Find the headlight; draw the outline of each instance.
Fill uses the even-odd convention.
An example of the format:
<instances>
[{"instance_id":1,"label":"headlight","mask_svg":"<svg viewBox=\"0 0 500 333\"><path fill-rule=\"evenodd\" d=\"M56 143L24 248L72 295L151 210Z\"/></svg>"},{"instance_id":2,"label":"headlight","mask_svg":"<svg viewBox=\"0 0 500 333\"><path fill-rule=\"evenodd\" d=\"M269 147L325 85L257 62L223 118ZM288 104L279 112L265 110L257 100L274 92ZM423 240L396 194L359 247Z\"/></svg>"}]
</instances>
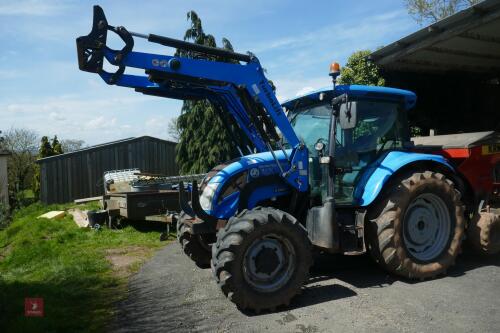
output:
<instances>
[{"instance_id":1,"label":"headlight","mask_svg":"<svg viewBox=\"0 0 500 333\"><path fill-rule=\"evenodd\" d=\"M213 210L212 209L212 205L214 196L217 189L220 184L221 183L207 183L201 195L199 200L201 208L207 211Z\"/></svg>"}]
</instances>

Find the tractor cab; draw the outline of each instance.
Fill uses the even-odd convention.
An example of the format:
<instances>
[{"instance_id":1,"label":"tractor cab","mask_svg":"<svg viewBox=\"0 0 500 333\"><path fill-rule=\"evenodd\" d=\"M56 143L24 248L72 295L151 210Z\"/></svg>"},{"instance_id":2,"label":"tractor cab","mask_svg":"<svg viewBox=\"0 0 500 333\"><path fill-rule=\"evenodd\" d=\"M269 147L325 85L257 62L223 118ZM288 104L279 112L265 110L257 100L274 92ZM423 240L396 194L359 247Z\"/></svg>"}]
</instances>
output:
<instances>
[{"instance_id":1,"label":"tractor cab","mask_svg":"<svg viewBox=\"0 0 500 333\"><path fill-rule=\"evenodd\" d=\"M309 175L311 195L319 204L327 195L328 173L323 171L320 165L321 158L330 155L329 147L332 107L332 99L344 94L347 98L339 107L340 115L340 121L336 122L335 137L335 163L337 176L335 180L335 200L338 205L356 205L355 189L365 169L384 155L389 151L404 149L410 142L410 138L407 123L406 111L414 106L417 97L411 92L392 88L348 85L336 86L335 91L328 89L319 90L293 100L286 101L283 105L288 111L287 116L299 138L307 146L309 153ZM341 121L348 112L350 118L346 123Z\"/></svg>"}]
</instances>

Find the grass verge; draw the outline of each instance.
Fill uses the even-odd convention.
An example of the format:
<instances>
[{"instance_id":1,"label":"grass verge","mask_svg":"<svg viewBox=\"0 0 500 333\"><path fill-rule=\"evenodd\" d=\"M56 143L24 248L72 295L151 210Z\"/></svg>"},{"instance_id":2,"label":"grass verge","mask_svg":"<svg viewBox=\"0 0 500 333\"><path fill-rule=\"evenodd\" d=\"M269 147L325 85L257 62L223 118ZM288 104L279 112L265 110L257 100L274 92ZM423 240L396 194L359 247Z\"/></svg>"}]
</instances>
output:
<instances>
[{"instance_id":1,"label":"grass verge","mask_svg":"<svg viewBox=\"0 0 500 333\"><path fill-rule=\"evenodd\" d=\"M40 204L34 204L17 212L14 216L12 224L0 232L0 332L96 332L103 331L114 310L113 304L126 295L126 284L128 275L139 269L140 263L153 254L155 250L166 243L159 241L160 230L139 230L131 225L119 230L102 229L98 231L78 228L69 215L59 220L36 219L40 215L51 210L65 210L71 205L60 205L44 206ZM44 299L44 317L24 317L24 299L27 298L40 297Z\"/></svg>"}]
</instances>

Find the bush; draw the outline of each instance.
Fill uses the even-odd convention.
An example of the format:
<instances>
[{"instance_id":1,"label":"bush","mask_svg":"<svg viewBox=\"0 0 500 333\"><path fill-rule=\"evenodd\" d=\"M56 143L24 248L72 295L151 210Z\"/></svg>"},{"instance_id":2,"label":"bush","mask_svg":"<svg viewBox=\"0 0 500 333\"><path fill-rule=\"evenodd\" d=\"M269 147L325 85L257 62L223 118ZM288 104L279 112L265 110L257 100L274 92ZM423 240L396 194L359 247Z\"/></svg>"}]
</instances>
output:
<instances>
[{"instance_id":1,"label":"bush","mask_svg":"<svg viewBox=\"0 0 500 333\"><path fill-rule=\"evenodd\" d=\"M4 229L10 224L11 220L11 218L9 210L7 206L2 202L0 202L0 230L3 229Z\"/></svg>"}]
</instances>

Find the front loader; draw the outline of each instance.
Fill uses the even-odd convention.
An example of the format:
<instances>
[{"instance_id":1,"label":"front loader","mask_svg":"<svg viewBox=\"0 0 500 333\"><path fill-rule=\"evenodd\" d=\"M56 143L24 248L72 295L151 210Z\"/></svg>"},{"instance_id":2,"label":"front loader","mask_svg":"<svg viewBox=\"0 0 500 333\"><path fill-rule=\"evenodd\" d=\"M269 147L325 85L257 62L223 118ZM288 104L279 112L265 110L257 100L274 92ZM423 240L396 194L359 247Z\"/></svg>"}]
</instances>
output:
<instances>
[{"instance_id":1,"label":"front loader","mask_svg":"<svg viewBox=\"0 0 500 333\"><path fill-rule=\"evenodd\" d=\"M314 249L332 253L360 254L368 251L379 264L390 272L408 278L426 279L444 273L453 263L460 250L468 209L462 199L464 182L444 156L413 152L405 113L417 103L413 92L390 88L335 84L339 72L337 64L330 69L334 87L280 104L257 58L251 54L242 54L199 45L152 34L140 34L109 25L101 8L95 5L93 26L91 34L77 38L79 69L98 74L107 84L133 88L142 94L185 100L209 100L230 130L235 128L247 138L247 144L236 147L242 156L211 170L199 186L195 182L189 194L179 185L182 212L178 224L178 237L186 253L200 266L211 266L215 279L225 295L240 308L256 311L287 305L307 281ZM133 51L134 38L144 38L151 42L188 51L196 56L191 58ZM105 46L108 31L118 34L125 44L120 51ZM143 69L146 75L125 74L126 67ZM117 68L113 74L102 69L105 60Z\"/></svg>"}]
</instances>

